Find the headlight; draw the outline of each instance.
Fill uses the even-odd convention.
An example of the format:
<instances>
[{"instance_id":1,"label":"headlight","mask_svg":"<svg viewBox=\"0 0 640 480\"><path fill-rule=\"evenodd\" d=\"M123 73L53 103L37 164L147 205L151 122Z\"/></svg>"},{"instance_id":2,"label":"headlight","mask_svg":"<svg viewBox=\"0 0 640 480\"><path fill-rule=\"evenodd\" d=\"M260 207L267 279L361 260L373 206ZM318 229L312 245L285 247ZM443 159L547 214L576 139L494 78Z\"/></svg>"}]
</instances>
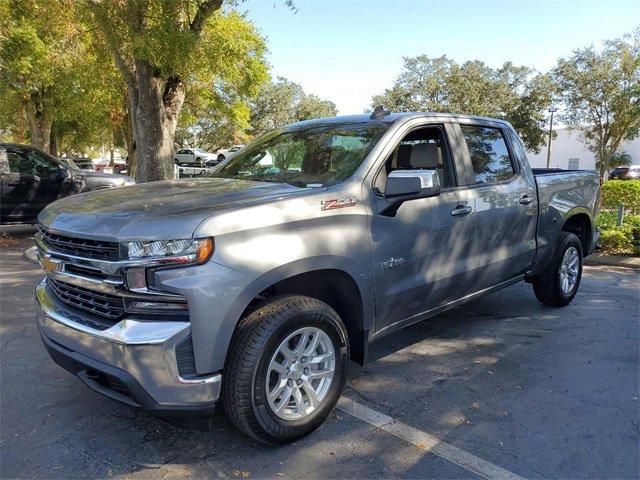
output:
<instances>
[{"instance_id":1,"label":"headlight","mask_svg":"<svg viewBox=\"0 0 640 480\"><path fill-rule=\"evenodd\" d=\"M128 257L132 259L147 258L160 258L173 257L179 260L175 263L188 263L195 262L199 264L206 262L210 257L214 249L213 238L206 238L204 239L192 239L170 240L143 242L144 241L128 242Z\"/></svg>"}]
</instances>

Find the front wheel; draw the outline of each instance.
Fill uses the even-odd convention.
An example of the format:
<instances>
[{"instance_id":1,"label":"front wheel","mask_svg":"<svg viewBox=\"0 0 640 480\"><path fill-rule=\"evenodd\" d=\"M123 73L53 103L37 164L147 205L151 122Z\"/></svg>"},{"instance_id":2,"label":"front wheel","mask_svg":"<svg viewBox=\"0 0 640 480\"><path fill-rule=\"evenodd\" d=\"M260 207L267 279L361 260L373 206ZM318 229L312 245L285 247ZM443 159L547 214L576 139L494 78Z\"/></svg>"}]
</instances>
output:
<instances>
[{"instance_id":1,"label":"front wheel","mask_svg":"<svg viewBox=\"0 0 640 480\"><path fill-rule=\"evenodd\" d=\"M225 160L225 156L223 154L219 154L217 158L218 163L219 163Z\"/></svg>"},{"instance_id":2,"label":"front wheel","mask_svg":"<svg viewBox=\"0 0 640 480\"><path fill-rule=\"evenodd\" d=\"M347 375L349 352L346 330L338 314L328 305L314 298L290 295L276 299L251 313L240 321L230 347L223 380L222 399L224 409L231 422L243 432L264 443L279 444L294 441L310 433L321 425L334 407L342 391Z\"/></svg>"},{"instance_id":3,"label":"front wheel","mask_svg":"<svg viewBox=\"0 0 640 480\"><path fill-rule=\"evenodd\" d=\"M581 280L583 264L583 256L582 245L579 239L575 234L568 232L561 232L552 260L545 271L540 275L532 279L533 288L537 299L543 304L556 307L568 305L574 298L578 290Z\"/></svg>"}]
</instances>

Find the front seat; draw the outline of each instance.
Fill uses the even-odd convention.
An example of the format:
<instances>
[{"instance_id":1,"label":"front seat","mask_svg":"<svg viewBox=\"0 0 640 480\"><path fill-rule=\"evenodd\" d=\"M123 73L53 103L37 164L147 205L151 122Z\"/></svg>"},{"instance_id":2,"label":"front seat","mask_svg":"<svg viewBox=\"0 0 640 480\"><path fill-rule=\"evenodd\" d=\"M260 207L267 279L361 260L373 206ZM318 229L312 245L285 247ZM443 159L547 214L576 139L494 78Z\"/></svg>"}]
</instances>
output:
<instances>
[{"instance_id":1,"label":"front seat","mask_svg":"<svg viewBox=\"0 0 640 480\"><path fill-rule=\"evenodd\" d=\"M439 168L439 161L440 153L438 145L435 143L421 143L413 146L410 157L410 161L412 168L419 169L428 169L437 170L440 180L440 184L444 187L444 172L442 168Z\"/></svg>"}]
</instances>

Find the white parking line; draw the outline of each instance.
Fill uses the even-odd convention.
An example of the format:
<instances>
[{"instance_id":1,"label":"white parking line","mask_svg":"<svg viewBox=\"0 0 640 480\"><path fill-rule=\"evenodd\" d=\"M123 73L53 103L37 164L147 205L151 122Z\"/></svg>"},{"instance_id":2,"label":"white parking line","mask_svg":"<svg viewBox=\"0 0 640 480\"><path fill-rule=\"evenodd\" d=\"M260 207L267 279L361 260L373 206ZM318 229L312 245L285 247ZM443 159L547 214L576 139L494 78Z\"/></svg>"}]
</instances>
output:
<instances>
[{"instance_id":1,"label":"white parking line","mask_svg":"<svg viewBox=\"0 0 640 480\"><path fill-rule=\"evenodd\" d=\"M443 441L434 436L397 421L390 417L342 396L338 403L338 408L346 413L383 430L414 445L420 449L429 452L480 476L488 480L499 479L524 480L523 478L501 467L484 460Z\"/></svg>"}]
</instances>

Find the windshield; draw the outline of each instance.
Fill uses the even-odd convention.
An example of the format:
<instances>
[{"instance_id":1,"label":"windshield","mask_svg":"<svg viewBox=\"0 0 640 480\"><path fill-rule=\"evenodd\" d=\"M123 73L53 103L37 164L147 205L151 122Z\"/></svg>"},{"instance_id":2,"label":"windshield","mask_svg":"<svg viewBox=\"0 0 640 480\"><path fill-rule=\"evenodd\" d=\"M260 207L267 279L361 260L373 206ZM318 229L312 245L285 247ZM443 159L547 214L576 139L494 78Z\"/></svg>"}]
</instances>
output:
<instances>
[{"instance_id":1,"label":"windshield","mask_svg":"<svg viewBox=\"0 0 640 480\"><path fill-rule=\"evenodd\" d=\"M60 160L64 163L72 170L79 170L79 168L73 160L69 158L60 158Z\"/></svg>"},{"instance_id":2,"label":"windshield","mask_svg":"<svg viewBox=\"0 0 640 480\"><path fill-rule=\"evenodd\" d=\"M352 175L381 136L388 129L388 124L367 122L360 124L334 124L316 125L285 132L279 131L268 133L240 151L235 157L211 176L217 177L288 183L300 187L324 187L334 185L341 182Z\"/></svg>"}]
</instances>

